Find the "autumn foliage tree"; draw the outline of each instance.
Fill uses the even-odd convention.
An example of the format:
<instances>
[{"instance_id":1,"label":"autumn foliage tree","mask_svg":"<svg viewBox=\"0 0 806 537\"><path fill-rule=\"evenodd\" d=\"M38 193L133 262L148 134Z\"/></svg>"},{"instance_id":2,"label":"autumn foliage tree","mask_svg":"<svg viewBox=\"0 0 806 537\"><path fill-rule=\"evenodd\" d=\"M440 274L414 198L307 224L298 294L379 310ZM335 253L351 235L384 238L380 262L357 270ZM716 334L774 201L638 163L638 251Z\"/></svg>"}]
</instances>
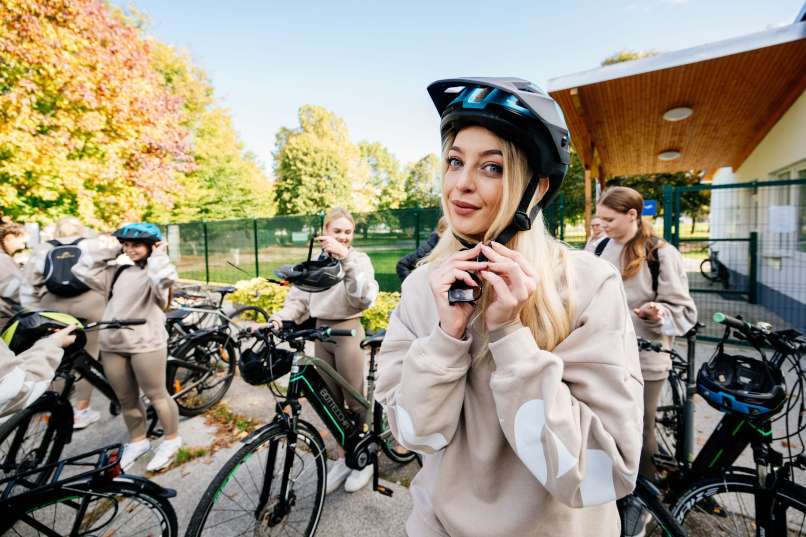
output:
<instances>
[{"instance_id":1,"label":"autumn foliage tree","mask_svg":"<svg viewBox=\"0 0 806 537\"><path fill-rule=\"evenodd\" d=\"M94 225L107 225L139 217L149 204L169 207L179 187L176 175L193 169L188 131L182 124L182 99L172 93L151 64L149 41L142 38L138 29L113 16L102 0L0 0L0 202L5 212L20 220L46 221L64 214L75 214Z\"/></svg>"}]
</instances>

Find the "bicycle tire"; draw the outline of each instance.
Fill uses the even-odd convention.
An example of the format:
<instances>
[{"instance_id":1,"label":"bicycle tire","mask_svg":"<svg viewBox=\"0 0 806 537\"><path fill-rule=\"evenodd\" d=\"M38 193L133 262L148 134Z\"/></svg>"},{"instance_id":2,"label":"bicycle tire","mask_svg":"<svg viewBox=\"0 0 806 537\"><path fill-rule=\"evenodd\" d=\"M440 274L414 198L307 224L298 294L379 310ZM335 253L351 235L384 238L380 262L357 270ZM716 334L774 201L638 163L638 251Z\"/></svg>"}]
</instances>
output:
<instances>
[{"instance_id":1,"label":"bicycle tire","mask_svg":"<svg viewBox=\"0 0 806 537\"><path fill-rule=\"evenodd\" d=\"M701 261L699 269L701 274L704 278L710 282L715 283L721 280L718 275L712 275L712 271L713 269L710 258ZM708 267L708 271L704 268L707 263Z\"/></svg>"},{"instance_id":2,"label":"bicycle tire","mask_svg":"<svg viewBox=\"0 0 806 537\"><path fill-rule=\"evenodd\" d=\"M755 485L758 477L753 473L741 474L731 473L726 475L698 480L679 494L671 510L672 514L691 535L706 535L712 537L732 536L730 537L756 536L756 523L755 516L749 514L755 512ZM786 507L788 529L799 528L798 532L787 531L788 536L806 534L806 488L784 479L776 483L775 504ZM737 495L748 495L749 501L742 501ZM739 514L730 510L739 508Z\"/></svg>"},{"instance_id":3,"label":"bicycle tire","mask_svg":"<svg viewBox=\"0 0 806 537\"><path fill-rule=\"evenodd\" d=\"M178 535L178 524L175 510L167 498L150 494L139 484L124 476L108 482L100 483L87 482L69 485L31 496L22 507L16 506L13 512L4 512L2 527L4 536L14 530L19 536L42 535L41 527L46 526L53 536L66 537L75 537L101 534L119 537L151 535L160 535L164 537L174 537ZM86 504L87 509L79 524L75 525L78 508ZM33 527L31 521L40 521L41 526ZM145 528L142 519L153 521Z\"/></svg>"},{"instance_id":4,"label":"bicycle tire","mask_svg":"<svg viewBox=\"0 0 806 537\"><path fill-rule=\"evenodd\" d=\"M166 383L168 392L174 399L182 416L189 417L199 415L219 402L226 394L235 376L237 357L237 350L231 337L225 332L218 331L199 336L192 336L174 351L173 357L184 360L206 369L202 371L190 369L175 361L169 361L166 373ZM174 396L196 382L200 384L181 396ZM205 392L210 392L204 397Z\"/></svg>"},{"instance_id":5,"label":"bicycle tire","mask_svg":"<svg viewBox=\"0 0 806 537\"><path fill-rule=\"evenodd\" d=\"M683 438L682 431L684 425L682 417L684 403L685 385L673 369L667 377L661 392L655 419L655 432L659 455L663 458L675 459L678 439Z\"/></svg>"},{"instance_id":6,"label":"bicycle tire","mask_svg":"<svg viewBox=\"0 0 806 537\"><path fill-rule=\"evenodd\" d=\"M193 513L185 537L215 536L220 537L251 534L276 535L285 528L298 508L300 503L295 491L307 465L298 452L303 445L308 453L305 459L314 466L315 482L307 484L309 495L304 498L311 497L310 515L301 520L305 530L297 530L300 535L311 536L315 533L321 515L326 483L326 454L322 440L314 428L306 422L299 420L294 465L298 460L303 461L301 470L296 473L292 465L291 472L297 478L289 482L293 499L292 510L273 520L274 511L269 512L271 507L277 509L275 489L279 492L280 479L275 479L270 486L270 497L264 507L259 510L257 505L264 482L260 477L267 474L266 467L271 463L273 478L277 468L282 469L288 432L284 427L274 423L249 439L226 463L211 482ZM268 460L274 443L276 452L274 460ZM261 468L261 459L267 463ZM221 510L213 509L217 503ZM243 515L235 515L237 511L242 511ZM244 476L242 481L236 474Z\"/></svg>"},{"instance_id":7,"label":"bicycle tire","mask_svg":"<svg viewBox=\"0 0 806 537\"><path fill-rule=\"evenodd\" d=\"M639 482L631 495L618 501L619 513L621 524L621 537L628 537L639 535L647 537L684 537L688 535L657 495L648 487L643 485ZM633 512L628 514L632 508Z\"/></svg>"},{"instance_id":8,"label":"bicycle tire","mask_svg":"<svg viewBox=\"0 0 806 537\"><path fill-rule=\"evenodd\" d=\"M381 417L378 434L382 440L381 447L385 455L391 460L399 464L407 464L412 461L417 460L421 467L422 464L421 459L415 451L406 450L405 454L394 449L398 445L390 432L386 413L382 406L376 400L374 409L374 413Z\"/></svg>"},{"instance_id":9,"label":"bicycle tire","mask_svg":"<svg viewBox=\"0 0 806 537\"><path fill-rule=\"evenodd\" d=\"M61 401L55 393L47 392L32 404L15 414L0 427L0 480L23 471L29 471L41 466L58 462L65 445L71 441L73 422L73 411L69 404ZM29 479L38 484L44 484L52 474L52 469Z\"/></svg>"},{"instance_id":10,"label":"bicycle tire","mask_svg":"<svg viewBox=\"0 0 806 537\"><path fill-rule=\"evenodd\" d=\"M229 319L238 321L238 319L260 323L267 323L269 319L269 314L262 308L255 306L247 305L249 306L243 306L236 309L228 315Z\"/></svg>"}]
</instances>

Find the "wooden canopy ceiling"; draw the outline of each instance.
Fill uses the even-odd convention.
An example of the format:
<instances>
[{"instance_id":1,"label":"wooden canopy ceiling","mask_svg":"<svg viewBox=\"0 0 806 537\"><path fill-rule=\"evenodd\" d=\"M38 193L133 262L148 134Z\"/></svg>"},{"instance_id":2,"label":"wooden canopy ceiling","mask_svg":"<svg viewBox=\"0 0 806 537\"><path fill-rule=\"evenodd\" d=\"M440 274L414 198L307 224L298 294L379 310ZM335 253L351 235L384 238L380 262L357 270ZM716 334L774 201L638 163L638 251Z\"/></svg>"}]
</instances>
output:
<instances>
[{"instance_id":1,"label":"wooden canopy ceiling","mask_svg":"<svg viewBox=\"0 0 806 537\"><path fill-rule=\"evenodd\" d=\"M606 67L549 81L549 92L561 106L571 131L572 142L586 168L602 179L614 176L710 169L725 166L739 167L768 132L806 88L806 21L717 43ZM694 112L686 119L674 123L661 118L666 111L676 107L690 107ZM668 150L680 151L680 157L670 161L660 161L657 154Z\"/></svg>"}]
</instances>

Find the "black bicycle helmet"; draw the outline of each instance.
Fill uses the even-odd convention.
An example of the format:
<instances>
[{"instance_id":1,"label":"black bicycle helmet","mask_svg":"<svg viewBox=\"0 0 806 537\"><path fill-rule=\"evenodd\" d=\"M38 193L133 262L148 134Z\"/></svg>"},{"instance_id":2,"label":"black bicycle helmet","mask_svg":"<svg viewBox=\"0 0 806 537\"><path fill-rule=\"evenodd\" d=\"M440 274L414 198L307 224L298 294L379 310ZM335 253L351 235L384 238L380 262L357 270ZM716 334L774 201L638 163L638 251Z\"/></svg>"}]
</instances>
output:
<instances>
[{"instance_id":1,"label":"black bicycle helmet","mask_svg":"<svg viewBox=\"0 0 806 537\"><path fill-rule=\"evenodd\" d=\"M287 281L303 291L314 293L326 291L344 279L344 272L340 262L332 257L323 256L316 260L309 260L296 265L286 265L275 270L274 273L280 278Z\"/></svg>"},{"instance_id":2,"label":"black bicycle helmet","mask_svg":"<svg viewBox=\"0 0 806 537\"><path fill-rule=\"evenodd\" d=\"M164 237L159 229L156 225L148 223L135 223L121 227L112 234L121 242L126 240L139 241L147 243L154 243L163 241Z\"/></svg>"},{"instance_id":3,"label":"black bicycle helmet","mask_svg":"<svg viewBox=\"0 0 806 537\"><path fill-rule=\"evenodd\" d=\"M58 330L71 325L81 328L84 326L79 319L68 314L49 311L26 311L18 313L11 318L2 332L2 339L16 355L29 349L39 340ZM86 336L82 330L75 330L76 340L65 351L71 351L83 348L86 343Z\"/></svg>"},{"instance_id":4,"label":"black bicycle helmet","mask_svg":"<svg viewBox=\"0 0 806 537\"><path fill-rule=\"evenodd\" d=\"M238 363L239 370L242 378L251 385L263 385L275 381L290 372L294 354L290 350L279 349L266 339L258 338L252 346L241 353Z\"/></svg>"},{"instance_id":5,"label":"black bicycle helmet","mask_svg":"<svg viewBox=\"0 0 806 537\"><path fill-rule=\"evenodd\" d=\"M713 407L721 411L755 419L762 419L770 417L780 411L786 400L786 385L781 371L773 368L765 361L760 359L726 353L721 343L712 358L700 370L697 376L697 392Z\"/></svg>"},{"instance_id":6,"label":"black bicycle helmet","mask_svg":"<svg viewBox=\"0 0 806 537\"><path fill-rule=\"evenodd\" d=\"M501 243L507 243L517 231L529 230L539 209L548 205L559 190L570 162L570 136L562 111L553 99L539 87L523 79L507 77L470 77L440 80L428 85L428 92L441 118L441 134L443 140L467 126L476 125L484 127L504 138L512 141L525 152L534 176L527 185L512 221L496 240ZM537 189L540 177L549 178L549 188L544 196L531 212L527 213L529 205Z\"/></svg>"}]
</instances>

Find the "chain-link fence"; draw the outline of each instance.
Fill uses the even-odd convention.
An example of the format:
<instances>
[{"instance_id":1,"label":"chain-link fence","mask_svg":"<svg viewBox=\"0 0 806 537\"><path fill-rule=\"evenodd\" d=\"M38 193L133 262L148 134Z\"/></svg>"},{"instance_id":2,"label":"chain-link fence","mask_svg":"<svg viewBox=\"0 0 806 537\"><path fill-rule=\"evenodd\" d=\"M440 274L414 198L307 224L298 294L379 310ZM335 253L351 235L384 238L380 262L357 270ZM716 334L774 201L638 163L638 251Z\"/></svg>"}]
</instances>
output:
<instances>
[{"instance_id":1,"label":"chain-link fence","mask_svg":"<svg viewBox=\"0 0 806 537\"><path fill-rule=\"evenodd\" d=\"M665 237L680 249L684 259L691 292L698 306L700 320L708 324L704 335L716 337L723 331L710 320L714 312L720 311L733 315L741 315L748 320L770 322L776 329L793 328L806 331L806 178L801 179L714 185L705 184L665 189L665 206L669 208L665 221ZM704 190L711 190L710 213L705 236L686 238L680 208L685 205L686 198Z\"/></svg>"}]
</instances>

